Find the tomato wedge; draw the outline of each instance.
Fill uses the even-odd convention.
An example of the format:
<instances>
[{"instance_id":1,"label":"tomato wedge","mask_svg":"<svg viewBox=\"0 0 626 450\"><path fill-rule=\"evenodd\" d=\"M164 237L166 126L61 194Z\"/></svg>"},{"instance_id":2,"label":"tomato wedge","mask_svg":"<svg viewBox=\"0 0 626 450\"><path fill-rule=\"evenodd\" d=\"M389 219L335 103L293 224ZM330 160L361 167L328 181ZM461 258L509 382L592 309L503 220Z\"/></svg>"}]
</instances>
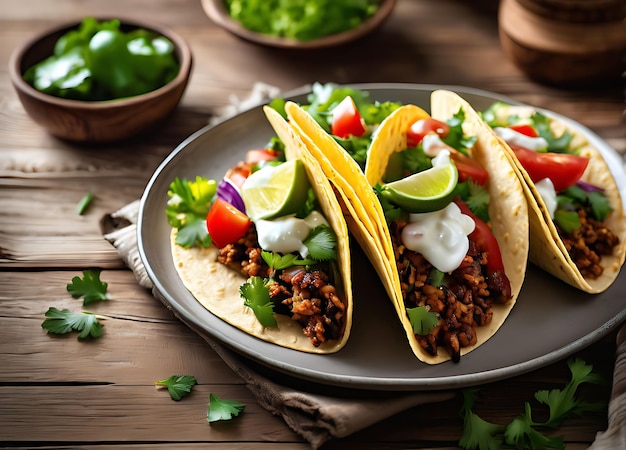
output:
<instances>
[{"instance_id":1,"label":"tomato wedge","mask_svg":"<svg viewBox=\"0 0 626 450\"><path fill-rule=\"evenodd\" d=\"M227 172L224 177L230 180L235 186L240 187L245 181L252 172L252 164L243 162L239 162L236 166L230 168Z\"/></svg>"},{"instance_id":2,"label":"tomato wedge","mask_svg":"<svg viewBox=\"0 0 626 450\"><path fill-rule=\"evenodd\" d=\"M515 145L511 146L519 162L529 174L534 183L543 179L548 178L553 182L556 193L561 191L574 184L578 181L583 174L589 162L588 158L570 154L562 153L542 153L531 150Z\"/></svg>"},{"instance_id":3,"label":"tomato wedge","mask_svg":"<svg viewBox=\"0 0 626 450\"><path fill-rule=\"evenodd\" d=\"M420 119L410 125L407 131L407 145L410 147L415 147L420 143L426 134L433 132L437 133L441 138L445 137L449 132L449 126L445 122L432 118L426 118L424 119Z\"/></svg>"},{"instance_id":4,"label":"tomato wedge","mask_svg":"<svg viewBox=\"0 0 626 450\"><path fill-rule=\"evenodd\" d=\"M459 207L462 213L472 218L475 223L475 229L468 237L478 244L482 250L487 252L487 273L489 278L497 279L499 287L502 289L502 294L506 297L511 296L511 289L510 282L506 274L499 245L489 226L481 219L474 215L468 206L461 200L457 198L455 202Z\"/></svg>"},{"instance_id":5,"label":"tomato wedge","mask_svg":"<svg viewBox=\"0 0 626 450\"><path fill-rule=\"evenodd\" d=\"M470 179L475 183L479 185L483 185L487 183L489 177L488 173L476 160L457 151L451 152L451 158L457 168L460 183Z\"/></svg>"},{"instance_id":6,"label":"tomato wedge","mask_svg":"<svg viewBox=\"0 0 626 450\"><path fill-rule=\"evenodd\" d=\"M354 101L351 96L346 96L332 111L331 133L336 136L343 139L347 138L352 135L357 137L361 136L367 131L364 123Z\"/></svg>"},{"instance_id":7,"label":"tomato wedge","mask_svg":"<svg viewBox=\"0 0 626 450\"><path fill-rule=\"evenodd\" d=\"M207 222L207 230L213 241L217 247L221 248L228 244L236 242L240 238L247 232L251 222L249 218L235 207L229 203L218 198L214 200L213 204L207 215L206 224Z\"/></svg>"}]
</instances>

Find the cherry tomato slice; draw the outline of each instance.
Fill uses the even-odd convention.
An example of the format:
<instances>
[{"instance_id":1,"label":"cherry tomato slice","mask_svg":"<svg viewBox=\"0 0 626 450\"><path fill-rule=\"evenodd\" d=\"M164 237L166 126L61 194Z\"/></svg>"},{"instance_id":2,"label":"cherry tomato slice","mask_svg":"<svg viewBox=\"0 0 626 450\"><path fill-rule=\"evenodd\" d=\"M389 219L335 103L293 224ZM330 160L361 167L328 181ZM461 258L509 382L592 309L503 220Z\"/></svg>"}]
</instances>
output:
<instances>
[{"instance_id":1,"label":"cherry tomato slice","mask_svg":"<svg viewBox=\"0 0 626 450\"><path fill-rule=\"evenodd\" d=\"M510 125L509 128L521 134L531 137L538 137L539 135L535 128L528 124L520 124L518 125Z\"/></svg>"},{"instance_id":2,"label":"cherry tomato slice","mask_svg":"<svg viewBox=\"0 0 626 450\"><path fill-rule=\"evenodd\" d=\"M206 224L207 222L207 230L213 241L217 247L221 248L228 244L236 242L241 237L245 234L249 227L251 222L249 218L235 207L229 203L218 198L214 200L213 204L207 215Z\"/></svg>"},{"instance_id":3,"label":"cherry tomato slice","mask_svg":"<svg viewBox=\"0 0 626 450\"><path fill-rule=\"evenodd\" d=\"M426 118L418 120L411 125L407 131L407 145L410 147L415 147L420 143L425 135L431 132L435 132L442 138L446 136L449 132L449 127L446 123L433 118Z\"/></svg>"},{"instance_id":4,"label":"cherry tomato slice","mask_svg":"<svg viewBox=\"0 0 626 450\"><path fill-rule=\"evenodd\" d=\"M471 179L475 184L482 185L486 184L489 178L489 174L476 160L457 151L451 152L451 158L457 168L460 183Z\"/></svg>"},{"instance_id":5,"label":"cherry tomato slice","mask_svg":"<svg viewBox=\"0 0 626 450\"><path fill-rule=\"evenodd\" d=\"M331 133L336 136L343 139L347 138L352 135L358 137L363 135L366 131L366 127L356 106L353 99L349 96L347 96L334 108L332 112Z\"/></svg>"},{"instance_id":6,"label":"cherry tomato slice","mask_svg":"<svg viewBox=\"0 0 626 450\"><path fill-rule=\"evenodd\" d=\"M587 158L575 155L563 153L542 153L531 150L515 145L511 146L519 162L529 174L534 183L543 179L548 178L552 181L557 192L561 191L574 184L578 181L583 174L589 162Z\"/></svg>"}]
</instances>

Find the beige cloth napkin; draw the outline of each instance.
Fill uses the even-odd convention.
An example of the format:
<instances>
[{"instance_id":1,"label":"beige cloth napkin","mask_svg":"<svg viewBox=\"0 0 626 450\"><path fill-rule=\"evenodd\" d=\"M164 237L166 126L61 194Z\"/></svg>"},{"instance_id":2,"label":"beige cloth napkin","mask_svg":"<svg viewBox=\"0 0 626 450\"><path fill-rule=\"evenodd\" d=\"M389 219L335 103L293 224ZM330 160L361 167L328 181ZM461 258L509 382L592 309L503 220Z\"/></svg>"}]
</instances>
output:
<instances>
[{"instance_id":1,"label":"beige cloth napkin","mask_svg":"<svg viewBox=\"0 0 626 450\"><path fill-rule=\"evenodd\" d=\"M203 331L186 324L202 337L245 383L254 395L260 405L274 414L282 417L289 427L305 439L316 449L329 439L344 437L404 410L417 405L450 399L454 396L454 392L446 391L403 393L386 393L382 402L380 393L366 394L358 398L323 395L291 387L289 383L282 384L269 379L259 371L255 364L240 357L213 339ZM161 300L144 268L138 252L136 221L140 202L137 200L106 216L101 221L101 226L105 239L112 244L135 275L138 282L141 286L152 290L153 295ZM281 381L287 381L288 377L281 376Z\"/></svg>"}]
</instances>

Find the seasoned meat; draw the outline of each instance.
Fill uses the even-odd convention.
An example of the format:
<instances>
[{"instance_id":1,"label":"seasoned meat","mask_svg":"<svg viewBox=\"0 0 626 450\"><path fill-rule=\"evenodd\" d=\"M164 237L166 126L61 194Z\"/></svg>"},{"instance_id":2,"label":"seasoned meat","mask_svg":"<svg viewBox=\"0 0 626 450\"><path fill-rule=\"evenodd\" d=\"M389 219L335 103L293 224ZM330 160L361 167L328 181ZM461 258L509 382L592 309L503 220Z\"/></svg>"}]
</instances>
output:
<instances>
[{"instance_id":1,"label":"seasoned meat","mask_svg":"<svg viewBox=\"0 0 626 450\"><path fill-rule=\"evenodd\" d=\"M304 333L316 347L327 341L339 339L343 330L343 325L345 318L345 305L337 294L335 286L330 283L326 267L316 267L309 271L303 266L296 266L276 273L272 271L262 258L262 251L258 244L255 226L251 226L246 234L235 243L227 245L219 250L217 261L239 272L246 277L259 276L266 279L271 278L268 284L270 296L274 303L274 312L287 315L302 326Z\"/></svg>"},{"instance_id":2,"label":"seasoned meat","mask_svg":"<svg viewBox=\"0 0 626 450\"><path fill-rule=\"evenodd\" d=\"M431 284L430 278L434 268L422 255L405 248L401 240L401 232L406 223L402 221L396 221L389 224L392 238L405 306L411 308L418 306L428 306L430 310L437 313L440 318L438 325L424 336L415 335L419 343L430 355L436 355L439 347L446 348L454 361L459 361L462 348L476 344L477 340L476 328L490 323L493 316L492 305L497 302L502 303L511 300L510 284L504 273L497 273L487 278L486 266L488 255L476 242L470 240L470 248L460 266L451 273L445 275L443 283L437 286Z\"/></svg>"},{"instance_id":3,"label":"seasoned meat","mask_svg":"<svg viewBox=\"0 0 626 450\"><path fill-rule=\"evenodd\" d=\"M563 232L563 230L557 227L563 242L570 256L584 277L590 279L595 279L602 275L604 269L601 264L601 257L607 255L611 255L614 249L619 243L619 237L612 232L609 228L589 215L588 210L582 209L578 211L578 213L581 224L580 228L568 234Z\"/></svg>"}]
</instances>

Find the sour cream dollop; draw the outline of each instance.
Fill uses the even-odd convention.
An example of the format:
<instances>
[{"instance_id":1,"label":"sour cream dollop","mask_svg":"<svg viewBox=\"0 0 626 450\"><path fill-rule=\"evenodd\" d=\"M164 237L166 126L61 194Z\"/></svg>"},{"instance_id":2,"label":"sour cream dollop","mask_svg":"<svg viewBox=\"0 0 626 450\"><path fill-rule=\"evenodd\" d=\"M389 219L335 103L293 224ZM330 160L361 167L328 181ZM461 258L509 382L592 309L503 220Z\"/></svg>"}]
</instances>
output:
<instances>
[{"instance_id":1,"label":"sour cream dollop","mask_svg":"<svg viewBox=\"0 0 626 450\"><path fill-rule=\"evenodd\" d=\"M496 134L509 144L513 144L534 151L545 151L548 147L547 141L542 137L531 137L510 128L504 127L495 127L494 130Z\"/></svg>"},{"instance_id":2,"label":"sour cream dollop","mask_svg":"<svg viewBox=\"0 0 626 450\"><path fill-rule=\"evenodd\" d=\"M259 244L262 249L283 254L298 252L302 258L306 258L309 253L308 249L303 243L312 229L320 225L328 225L328 223L322 214L318 211L314 211L303 219L297 218L293 215L286 216L271 220L257 220L255 223Z\"/></svg>"},{"instance_id":3,"label":"sour cream dollop","mask_svg":"<svg viewBox=\"0 0 626 450\"><path fill-rule=\"evenodd\" d=\"M462 213L459 207L455 203L451 203L443 209L434 212L410 214L409 223L403 228L401 236L403 244L409 249L422 254L433 266L442 272L450 272L459 267L469 248L469 240L467 236L474 230L475 224L472 218Z\"/></svg>"},{"instance_id":4,"label":"sour cream dollop","mask_svg":"<svg viewBox=\"0 0 626 450\"><path fill-rule=\"evenodd\" d=\"M554 219L555 212L557 207L557 196L553 182L549 178L545 178L535 183L535 186L539 194L543 200L547 208L550 215L551 219Z\"/></svg>"}]
</instances>

